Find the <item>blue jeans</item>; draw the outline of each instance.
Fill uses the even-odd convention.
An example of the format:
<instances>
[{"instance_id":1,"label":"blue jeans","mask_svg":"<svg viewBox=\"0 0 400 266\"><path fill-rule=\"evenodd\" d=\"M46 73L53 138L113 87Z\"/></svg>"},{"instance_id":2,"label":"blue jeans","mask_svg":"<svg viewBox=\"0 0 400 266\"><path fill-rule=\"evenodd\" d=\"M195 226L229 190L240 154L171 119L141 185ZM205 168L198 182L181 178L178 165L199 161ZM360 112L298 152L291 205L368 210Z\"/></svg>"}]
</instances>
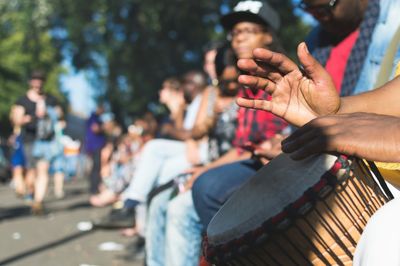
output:
<instances>
[{"instance_id":1,"label":"blue jeans","mask_svg":"<svg viewBox=\"0 0 400 266\"><path fill-rule=\"evenodd\" d=\"M146 235L146 244L147 266L197 266L199 262L201 243L201 237L202 227L193 205L192 194L190 191L180 194L170 201L171 189L161 192L154 198L149 208Z\"/></svg>"},{"instance_id":2,"label":"blue jeans","mask_svg":"<svg viewBox=\"0 0 400 266\"><path fill-rule=\"evenodd\" d=\"M238 189L263 166L262 164L256 160L250 159L224 165L210 170L202 174L195 182L192 189L194 205L203 226L206 229L209 223L214 215L237 189Z\"/></svg>"}]
</instances>

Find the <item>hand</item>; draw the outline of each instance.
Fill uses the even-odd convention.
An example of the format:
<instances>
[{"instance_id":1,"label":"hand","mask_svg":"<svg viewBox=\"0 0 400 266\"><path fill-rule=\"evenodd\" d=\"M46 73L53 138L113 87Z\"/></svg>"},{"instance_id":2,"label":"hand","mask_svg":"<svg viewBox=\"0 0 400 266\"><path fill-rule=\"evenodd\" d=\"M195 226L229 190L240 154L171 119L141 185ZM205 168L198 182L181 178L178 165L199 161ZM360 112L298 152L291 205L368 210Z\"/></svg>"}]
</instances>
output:
<instances>
[{"instance_id":1,"label":"hand","mask_svg":"<svg viewBox=\"0 0 400 266\"><path fill-rule=\"evenodd\" d=\"M199 167L194 167L186 170L185 173L191 173L192 175L187 181L185 185L185 191L187 191L191 189L196 179L202 174L208 170L208 168L203 166L197 166Z\"/></svg>"},{"instance_id":2,"label":"hand","mask_svg":"<svg viewBox=\"0 0 400 266\"><path fill-rule=\"evenodd\" d=\"M281 145L282 140L285 139L286 135L276 134L275 136L265 141L255 149L254 154L255 156L259 157L262 163L265 164L274 158L282 152Z\"/></svg>"},{"instance_id":3,"label":"hand","mask_svg":"<svg viewBox=\"0 0 400 266\"><path fill-rule=\"evenodd\" d=\"M268 111L284 119L290 123L297 126L301 126L318 116L332 114L336 114L340 107L340 99L331 78L324 68L314 59L308 51L305 43L301 43L298 47L298 57L304 69L305 76L300 70L296 64L284 55L260 48L254 50L254 59L242 59L238 61L238 67L251 74L239 76L239 82L243 85L267 91L272 96L271 100L237 98L238 105L248 108L253 108Z\"/></svg>"},{"instance_id":4,"label":"hand","mask_svg":"<svg viewBox=\"0 0 400 266\"><path fill-rule=\"evenodd\" d=\"M183 92L179 91L177 92L171 92L171 96L166 103L167 108L169 109L172 115L179 112L185 108L185 100L183 94Z\"/></svg>"},{"instance_id":5,"label":"hand","mask_svg":"<svg viewBox=\"0 0 400 266\"><path fill-rule=\"evenodd\" d=\"M325 152L336 152L370 160L385 162L400 162L400 118L389 116L365 113L354 113L352 114L338 115L322 117L315 119L296 131L289 137L282 142L282 148L284 152L291 153L292 159L303 159L313 154Z\"/></svg>"}]
</instances>

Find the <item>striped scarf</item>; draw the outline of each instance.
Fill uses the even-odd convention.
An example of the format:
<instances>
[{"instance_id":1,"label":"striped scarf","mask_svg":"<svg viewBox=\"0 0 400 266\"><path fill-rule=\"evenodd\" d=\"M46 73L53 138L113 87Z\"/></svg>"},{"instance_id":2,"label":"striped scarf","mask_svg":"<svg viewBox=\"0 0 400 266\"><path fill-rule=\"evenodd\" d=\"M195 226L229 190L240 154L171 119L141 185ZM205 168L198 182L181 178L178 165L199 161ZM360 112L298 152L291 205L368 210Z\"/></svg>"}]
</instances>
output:
<instances>
[{"instance_id":1,"label":"striped scarf","mask_svg":"<svg viewBox=\"0 0 400 266\"><path fill-rule=\"evenodd\" d=\"M359 78L362 68L364 64L375 26L378 20L380 11L380 0L369 0L366 12L363 20L360 26L360 32L355 44L352 49L350 56L347 62L341 89L341 96L347 96L352 94ZM330 38L330 34L320 29L318 42L312 52L315 57L321 64L325 66L331 52L332 46L332 38Z\"/></svg>"}]
</instances>

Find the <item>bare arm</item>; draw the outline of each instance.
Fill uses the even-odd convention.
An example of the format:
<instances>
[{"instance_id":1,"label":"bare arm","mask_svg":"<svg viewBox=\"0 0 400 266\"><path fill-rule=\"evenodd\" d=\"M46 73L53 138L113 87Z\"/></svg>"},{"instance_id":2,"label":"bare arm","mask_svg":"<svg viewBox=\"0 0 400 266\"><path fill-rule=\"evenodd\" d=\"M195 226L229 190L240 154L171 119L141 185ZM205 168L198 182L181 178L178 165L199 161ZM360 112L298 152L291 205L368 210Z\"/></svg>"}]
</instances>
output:
<instances>
[{"instance_id":1,"label":"bare arm","mask_svg":"<svg viewBox=\"0 0 400 266\"><path fill-rule=\"evenodd\" d=\"M341 102L338 114L342 114L358 112L366 112L379 114L386 115L396 116L400 116L400 107L399 103L400 99L400 76L387 83L381 87L371 91L357 95L353 96L345 97L341 98Z\"/></svg>"}]
</instances>

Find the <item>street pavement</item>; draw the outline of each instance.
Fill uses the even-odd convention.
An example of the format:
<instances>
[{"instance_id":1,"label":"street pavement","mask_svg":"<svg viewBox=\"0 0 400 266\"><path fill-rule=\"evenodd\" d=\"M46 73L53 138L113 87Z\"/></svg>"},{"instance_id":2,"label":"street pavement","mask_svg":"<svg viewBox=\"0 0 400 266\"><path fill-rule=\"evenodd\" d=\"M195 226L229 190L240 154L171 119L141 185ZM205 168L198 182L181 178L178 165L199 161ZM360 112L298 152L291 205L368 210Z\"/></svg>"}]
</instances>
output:
<instances>
[{"instance_id":1,"label":"street pavement","mask_svg":"<svg viewBox=\"0 0 400 266\"><path fill-rule=\"evenodd\" d=\"M35 265L46 266L123 266L127 265L134 266L143 266L143 253L136 254L134 248L137 238L131 238L123 237L118 230L96 230L82 231L77 228L79 223L98 219L109 212L109 208L93 208L88 204L87 183L83 180L76 180L66 184L66 197L61 200L55 199L51 188L45 202L47 214L40 217L31 215L29 207L25 205L23 199L18 199L7 184L0 184L0 265L27 266Z\"/></svg>"}]
</instances>

